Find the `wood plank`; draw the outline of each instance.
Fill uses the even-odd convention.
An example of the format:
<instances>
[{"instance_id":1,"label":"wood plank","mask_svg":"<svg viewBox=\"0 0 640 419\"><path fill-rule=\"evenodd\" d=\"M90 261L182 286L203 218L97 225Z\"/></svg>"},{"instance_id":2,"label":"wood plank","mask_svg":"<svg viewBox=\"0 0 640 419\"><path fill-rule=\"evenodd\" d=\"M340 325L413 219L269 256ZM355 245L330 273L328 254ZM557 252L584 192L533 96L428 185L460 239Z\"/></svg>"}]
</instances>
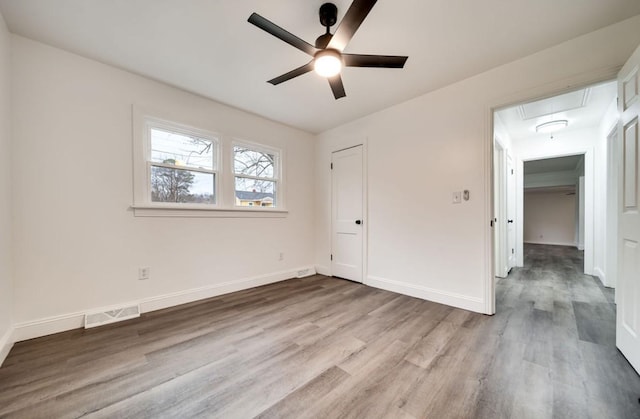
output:
<instances>
[{"instance_id":1,"label":"wood plank","mask_svg":"<svg viewBox=\"0 0 640 419\"><path fill-rule=\"evenodd\" d=\"M613 292L582 272L582 252L566 247L526 245L525 268L516 268L496 285L497 314L486 316L321 275L285 281L150 313L133 320L89 330L75 330L15 344L0 371L0 416L12 418L120 417L403 418L522 418L526 417L627 418L639 417L640 378L615 347L615 318Z\"/></svg>"}]
</instances>

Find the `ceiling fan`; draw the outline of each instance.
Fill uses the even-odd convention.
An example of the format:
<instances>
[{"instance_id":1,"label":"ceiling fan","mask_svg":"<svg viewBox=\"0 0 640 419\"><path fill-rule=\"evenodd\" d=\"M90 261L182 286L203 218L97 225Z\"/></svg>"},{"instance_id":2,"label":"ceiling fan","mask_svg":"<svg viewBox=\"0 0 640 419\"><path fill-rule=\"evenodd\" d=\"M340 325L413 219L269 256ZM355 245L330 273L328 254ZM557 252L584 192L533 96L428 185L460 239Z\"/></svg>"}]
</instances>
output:
<instances>
[{"instance_id":1,"label":"ceiling fan","mask_svg":"<svg viewBox=\"0 0 640 419\"><path fill-rule=\"evenodd\" d=\"M326 28L326 32L317 38L313 46L263 17L254 12L247 21L252 24L313 57L310 62L304 65L268 81L270 84L276 85L306 73L314 69L319 75L327 78L335 98L338 99L346 96L340 73L343 67L403 68L408 56L367 55L342 53L345 48L373 7L377 0L354 0L333 35L329 30L337 21L337 7L331 3L324 3L319 10L320 23Z\"/></svg>"}]
</instances>

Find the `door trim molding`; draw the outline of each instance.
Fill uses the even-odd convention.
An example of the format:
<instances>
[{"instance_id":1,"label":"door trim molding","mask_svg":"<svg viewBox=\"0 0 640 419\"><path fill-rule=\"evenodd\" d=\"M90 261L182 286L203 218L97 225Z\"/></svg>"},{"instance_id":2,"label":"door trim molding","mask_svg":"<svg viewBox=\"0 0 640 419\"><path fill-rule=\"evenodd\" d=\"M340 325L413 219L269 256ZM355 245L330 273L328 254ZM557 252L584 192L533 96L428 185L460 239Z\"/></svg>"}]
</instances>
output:
<instances>
[{"instance_id":1,"label":"door trim molding","mask_svg":"<svg viewBox=\"0 0 640 419\"><path fill-rule=\"evenodd\" d=\"M499 188L498 194L494 189L493 213L494 215L494 256L493 263L497 266L494 266L494 271L498 277L502 278L506 277L508 273L507 262L507 229L504 222L507 218L506 203L506 176L506 154L508 150L502 142L499 136L495 134L494 143L494 149L492 155L493 168L492 173L494 177L492 184L494 188Z\"/></svg>"},{"instance_id":2,"label":"door trim molding","mask_svg":"<svg viewBox=\"0 0 640 419\"><path fill-rule=\"evenodd\" d=\"M506 215L507 219L511 215L516 222L513 226L513 243L510 243L509 227L507 227L506 240L507 275L514 267L522 266L518 263L521 250L518 245L519 239L518 221L520 217L518 210L518 179L517 177L519 168L518 161L515 156L512 149L506 151L505 160L505 169L507 172L505 182L506 196L505 201ZM510 190L509 176L513 176L513 190ZM510 214L510 208L509 203L513 203L514 207L513 209L514 213ZM508 174L510 159L512 174ZM509 244L513 244L513 250L509 253ZM512 194L516 196L511 197Z\"/></svg>"},{"instance_id":3,"label":"door trim molding","mask_svg":"<svg viewBox=\"0 0 640 419\"><path fill-rule=\"evenodd\" d=\"M618 212L619 206L619 184L620 182L618 170L618 152L620 145L618 127L618 119L615 125L609 129L606 139L606 195L605 218L606 222L605 237L606 246L604 268L602 279L605 286L615 288L618 274L618 268L617 264L618 258L618 222L619 216ZM618 304L619 292L615 292L615 302Z\"/></svg>"}]
</instances>

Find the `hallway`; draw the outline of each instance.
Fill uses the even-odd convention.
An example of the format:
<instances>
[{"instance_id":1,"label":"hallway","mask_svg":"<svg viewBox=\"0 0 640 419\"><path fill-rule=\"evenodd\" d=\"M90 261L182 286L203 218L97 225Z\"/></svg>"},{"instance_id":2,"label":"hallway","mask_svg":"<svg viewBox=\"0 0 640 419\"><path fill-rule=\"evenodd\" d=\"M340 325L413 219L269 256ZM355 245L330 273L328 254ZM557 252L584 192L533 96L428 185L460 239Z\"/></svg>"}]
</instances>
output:
<instances>
[{"instance_id":1,"label":"hallway","mask_svg":"<svg viewBox=\"0 0 640 419\"><path fill-rule=\"evenodd\" d=\"M583 274L583 252L571 247L527 244L525 248L525 267L513 269L508 277L498 281L496 291L497 317L509 317L503 337L527 344L523 348L523 374L529 374L528 383L532 405L544 406L552 394L553 417L627 418L640 417L640 378L615 346L615 310L613 290L603 287L599 279Z\"/></svg>"}]
</instances>

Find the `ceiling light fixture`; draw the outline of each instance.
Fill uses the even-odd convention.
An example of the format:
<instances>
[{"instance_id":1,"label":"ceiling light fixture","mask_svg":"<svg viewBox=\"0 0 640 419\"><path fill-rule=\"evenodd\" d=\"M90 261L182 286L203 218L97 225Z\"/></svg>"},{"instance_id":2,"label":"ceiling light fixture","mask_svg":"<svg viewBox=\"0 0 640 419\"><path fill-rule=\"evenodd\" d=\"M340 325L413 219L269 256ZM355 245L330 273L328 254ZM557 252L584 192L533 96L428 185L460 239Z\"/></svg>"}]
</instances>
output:
<instances>
[{"instance_id":1,"label":"ceiling light fixture","mask_svg":"<svg viewBox=\"0 0 640 419\"><path fill-rule=\"evenodd\" d=\"M551 133L562 129L568 126L568 120L554 120L544 123L540 124L536 126L536 133Z\"/></svg>"},{"instance_id":2,"label":"ceiling light fixture","mask_svg":"<svg viewBox=\"0 0 640 419\"><path fill-rule=\"evenodd\" d=\"M329 78L337 75L341 72L343 65L341 54L337 51L332 49L325 49L319 51L315 56L314 65L314 69L316 73L323 77Z\"/></svg>"},{"instance_id":3,"label":"ceiling light fixture","mask_svg":"<svg viewBox=\"0 0 640 419\"><path fill-rule=\"evenodd\" d=\"M319 19L321 24L325 29L324 33L317 38L314 45L308 43L267 19L256 13L252 13L248 19L251 24L299 50L313 57L310 62L268 81L272 85L277 85L314 70L321 76L326 78L336 100L347 96L340 73L343 67L403 68L408 56L375 55L343 53L353 36L369 14L378 0L352 0L351 4L332 35L330 28L338 23L338 10L336 5L332 3L323 3L319 9Z\"/></svg>"}]
</instances>

